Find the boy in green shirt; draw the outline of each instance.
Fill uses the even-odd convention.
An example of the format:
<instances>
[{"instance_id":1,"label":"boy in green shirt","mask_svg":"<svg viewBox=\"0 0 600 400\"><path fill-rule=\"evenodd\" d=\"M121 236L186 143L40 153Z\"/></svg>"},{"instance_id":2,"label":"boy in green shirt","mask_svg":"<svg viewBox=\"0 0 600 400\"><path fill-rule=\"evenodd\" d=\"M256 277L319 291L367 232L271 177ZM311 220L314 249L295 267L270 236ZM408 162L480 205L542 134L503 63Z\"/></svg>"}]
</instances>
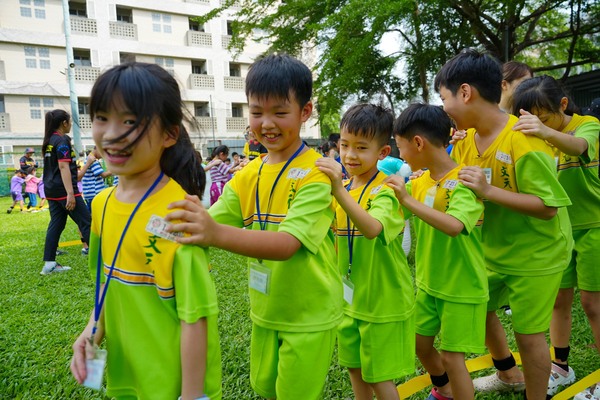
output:
<instances>
[{"instance_id":1,"label":"boy in green shirt","mask_svg":"<svg viewBox=\"0 0 600 400\"><path fill-rule=\"evenodd\" d=\"M221 248L249 257L249 292L252 322L250 378L253 389L262 397L283 399L321 399L335 343L336 330L342 318L342 281L336 266L333 238L330 228L333 218L331 183L328 177L313 165L320 155L303 144L299 135L302 124L311 116L312 73L302 62L287 55L269 55L253 63L245 80L250 113L250 129L269 152L251 161L228 182L221 197L210 209L210 216L195 197L171 205L188 211L174 211L168 218L187 222L173 227L174 231L184 230L192 235L180 239L181 242Z\"/></svg>"},{"instance_id":2,"label":"boy in green shirt","mask_svg":"<svg viewBox=\"0 0 600 400\"><path fill-rule=\"evenodd\" d=\"M406 211L405 215L413 213L417 244L415 258L416 282L418 287L416 309L416 344L417 354L422 364L430 375L434 385L429 400L452 398L463 399L474 399L474 391L472 382L464 360L465 353L482 353L485 349L485 333L486 307L488 299L488 283L481 241L481 218L484 206L474 193L458 181L458 173L463 166L454 162L446 152L452 122L440 107L423 104L412 104L402 112L394 124L394 136L402 158L415 170L427 169L421 176L404 184L404 178L392 175L385 182L395 190L396 196ZM439 334L441 354L434 348L434 338Z\"/></svg>"},{"instance_id":3,"label":"boy in green shirt","mask_svg":"<svg viewBox=\"0 0 600 400\"><path fill-rule=\"evenodd\" d=\"M348 368L355 397L359 400L373 399L373 392L379 400L399 400L398 390L393 380L414 372L415 343L413 310L414 294L411 275L402 248L402 233L404 222L400 206L392 190L384 185L386 175L377 169L377 161L386 157L392 148L388 145L394 119L390 111L379 106L368 104L358 104L351 107L343 116L340 125L340 154L342 163L352 179L343 184L342 165L334 159L326 157L316 160L316 166L331 178L333 194L337 202L336 221L338 264L344 279L345 316L338 330L338 352L340 365Z\"/></svg>"},{"instance_id":4,"label":"boy in green shirt","mask_svg":"<svg viewBox=\"0 0 600 400\"><path fill-rule=\"evenodd\" d=\"M485 201L485 221L482 227L482 241L487 269L490 298L486 326L486 343L499 373L473 381L476 390L524 390L526 385L528 399L542 400L546 398L547 384L550 373L550 357L545 338L563 272L568 263L572 246L572 235L565 207L571 204L569 198L557 179L555 162L550 148L543 140L512 130L518 119L501 111L498 106L501 94L502 72L497 60L471 49L467 49L448 61L436 76L435 87L440 94L446 112L455 120L458 129L467 129L467 137L455 144L452 155L456 161L468 165L459 172L459 179ZM522 375L507 345L505 333L495 311L504 304L510 304L512 311L512 322L523 365Z\"/></svg>"}]
</instances>

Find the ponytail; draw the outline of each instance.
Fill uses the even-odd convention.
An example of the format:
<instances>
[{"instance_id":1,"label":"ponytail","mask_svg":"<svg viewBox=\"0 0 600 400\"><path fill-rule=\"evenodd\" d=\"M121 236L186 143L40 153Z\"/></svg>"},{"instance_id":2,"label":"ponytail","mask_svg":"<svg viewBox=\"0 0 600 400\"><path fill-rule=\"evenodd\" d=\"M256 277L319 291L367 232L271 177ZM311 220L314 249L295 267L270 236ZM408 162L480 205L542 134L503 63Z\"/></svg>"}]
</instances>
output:
<instances>
[{"instance_id":1,"label":"ponytail","mask_svg":"<svg viewBox=\"0 0 600 400\"><path fill-rule=\"evenodd\" d=\"M44 137L42 147L42 153L45 154L46 152L46 148L52 135L56 132L61 124L65 121L70 121L70 115L66 111L59 109L54 110L50 111L45 114L45 124Z\"/></svg>"}]
</instances>

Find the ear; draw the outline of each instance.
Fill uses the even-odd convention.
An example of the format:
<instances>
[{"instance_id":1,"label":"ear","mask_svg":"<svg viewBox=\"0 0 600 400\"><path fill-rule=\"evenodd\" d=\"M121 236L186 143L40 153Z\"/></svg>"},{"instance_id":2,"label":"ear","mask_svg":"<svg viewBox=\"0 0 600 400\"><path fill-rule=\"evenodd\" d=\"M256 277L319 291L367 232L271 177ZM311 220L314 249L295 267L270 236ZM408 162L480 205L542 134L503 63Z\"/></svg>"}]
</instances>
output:
<instances>
[{"instance_id":1,"label":"ear","mask_svg":"<svg viewBox=\"0 0 600 400\"><path fill-rule=\"evenodd\" d=\"M312 101L309 100L302 108L301 113L301 118L302 122L306 122L311 115L313 110L313 105Z\"/></svg>"},{"instance_id":2,"label":"ear","mask_svg":"<svg viewBox=\"0 0 600 400\"><path fill-rule=\"evenodd\" d=\"M164 148L168 148L174 145L177 141L179 137L180 130L179 126L174 125L169 128L165 130L165 134L163 140L163 144Z\"/></svg>"},{"instance_id":3,"label":"ear","mask_svg":"<svg viewBox=\"0 0 600 400\"><path fill-rule=\"evenodd\" d=\"M504 91L508 90L509 83L505 80L502 80L501 85L502 90Z\"/></svg>"},{"instance_id":4,"label":"ear","mask_svg":"<svg viewBox=\"0 0 600 400\"><path fill-rule=\"evenodd\" d=\"M470 85L466 83L463 83L459 88L457 92L457 96L465 103L472 99L474 94L475 88Z\"/></svg>"},{"instance_id":5,"label":"ear","mask_svg":"<svg viewBox=\"0 0 600 400\"><path fill-rule=\"evenodd\" d=\"M378 159L381 160L382 160L388 156L391 152L391 146L389 145L386 145L382 146L379 152Z\"/></svg>"},{"instance_id":6,"label":"ear","mask_svg":"<svg viewBox=\"0 0 600 400\"><path fill-rule=\"evenodd\" d=\"M567 97L562 97L560 103L560 110L563 112L567 109L568 105L569 102Z\"/></svg>"},{"instance_id":7,"label":"ear","mask_svg":"<svg viewBox=\"0 0 600 400\"><path fill-rule=\"evenodd\" d=\"M413 139L417 151L421 152L423 149L425 145L425 139L422 137L418 135L415 135Z\"/></svg>"}]
</instances>

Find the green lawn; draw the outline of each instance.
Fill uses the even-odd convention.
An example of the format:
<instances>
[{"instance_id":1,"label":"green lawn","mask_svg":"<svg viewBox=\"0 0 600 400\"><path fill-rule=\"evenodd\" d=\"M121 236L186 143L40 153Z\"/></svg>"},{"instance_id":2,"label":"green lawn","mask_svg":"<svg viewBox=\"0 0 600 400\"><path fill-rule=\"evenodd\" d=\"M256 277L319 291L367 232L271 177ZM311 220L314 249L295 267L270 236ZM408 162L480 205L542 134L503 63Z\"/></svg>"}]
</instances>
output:
<instances>
[{"instance_id":1,"label":"green lawn","mask_svg":"<svg viewBox=\"0 0 600 400\"><path fill-rule=\"evenodd\" d=\"M73 270L63 274L40 276L46 227L49 220L49 212L25 213L14 212L9 215L4 211L12 201L4 196L0 201L0 269L2 273L2 290L0 294L0 399L100 399L100 394L78 386L71 376L68 366L70 361L72 343L86 324L93 304L93 283L87 272L87 257L80 255L81 246L66 247L68 253L58 257L60 263L71 266ZM242 258L220 250L212 250L213 273L220 302L220 329L222 348L223 380L224 399L256 399L249 385L249 337L250 327L246 281L246 267ZM574 327L570 363L581 378L600 366L600 358L591 346L593 336L579 304L574 309ZM344 399L353 397L347 373L332 361L324 399ZM76 226L70 220L60 242L78 240ZM477 399L518 399L521 395L504 394L500 395L477 395ZM421 399L426 398L426 390L410 398ZM511 347L516 348L511 336Z\"/></svg>"}]
</instances>

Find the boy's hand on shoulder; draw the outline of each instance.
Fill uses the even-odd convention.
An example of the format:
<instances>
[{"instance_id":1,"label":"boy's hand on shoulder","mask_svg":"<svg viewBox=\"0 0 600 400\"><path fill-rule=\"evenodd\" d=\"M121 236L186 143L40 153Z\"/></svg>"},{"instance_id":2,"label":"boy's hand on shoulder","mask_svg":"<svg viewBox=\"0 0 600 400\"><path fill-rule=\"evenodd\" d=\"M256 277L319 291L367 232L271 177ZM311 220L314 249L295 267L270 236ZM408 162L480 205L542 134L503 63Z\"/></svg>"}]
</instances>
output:
<instances>
[{"instance_id":1,"label":"boy's hand on shoulder","mask_svg":"<svg viewBox=\"0 0 600 400\"><path fill-rule=\"evenodd\" d=\"M517 123L513 127L513 131L519 131L527 135L531 135L536 136L542 139L548 139L551 135L553 130L542 123L540 119L535 115L532 114L525 110L521 109L519 114L521 114Z\"/></svg>"},{"instance_id":2,"label":"boy's hand on shoulder","mask_svg":"<svg viewBox=\"0 0 600 400\"><path fill-rule=\"evenodd\" d=\"M323 157L316 160L315 164L318 169L329 177L332 183L332 190L335 191L343 188L343 181L342 183L343 175L342 168L341 164L332 158L327 157Z\"/></svg>"},{"instance_id":3,"label":"boy's hand on shoulder","mask_svg":"<svg viewBox=\"0 0 600 400\"><path fill-rule=\"evenodd\" d=\"M218 233L218 225L212 218L201 204L200 200L197 196L187 195L185 199L169 204L168 209L175 210L164 217L173 224L166 228L170 232L183 232L189 235L176 238L177 242L183 244L192 244L204 247L212 246Z\"/></svg>"},{"instance_id":4,"label":"boy's hand on shoulder","mask_svg":"<svg viewBox=\"0 0 600 400\"><path fill-rule=\"evenodd\" d=\"M482 168L478 166L465 166L459 171L458 176L460 182L464 185L472 190L478 197L483 199L487 198L486 194L492 186L489 184L487 182L485 174Z\"/></svg>"},{"instance_id":5,"label":"boy's hand on shoulder","mask_svg":"<svg viewBox=\"0 0 600 400\"><path fill-rule=\"evenodd\" d=\"M406 190L405 182L403 177L396 175L389 175L384 181L385 184L394 190L396 197L400 203L404 204L403 203L407 196L410 196Z\"/></svg>"},{"instance_id":6,"label":"boy's hand on shoulder","mask_svg":"<svg viewBox=\"0 0 600 400\"><path fill-rule=\"evenodd\" d=\"M462 140L466 138L467 134L466 130L459 130L453 129L453 133L451 139L449 143L453 145Z\"/></svg>"},{"instance_id":7,"label":"boy's hand on shoulder","mask_svg":"<svg viewBox=\"0 0 600 400\"><path fill-rule=\"evenodd\" d=\"M414 171L413 171L409 177L409 180L413 180L421 176L426 172L422 169Z\"/></svg>"}]
</instances>

